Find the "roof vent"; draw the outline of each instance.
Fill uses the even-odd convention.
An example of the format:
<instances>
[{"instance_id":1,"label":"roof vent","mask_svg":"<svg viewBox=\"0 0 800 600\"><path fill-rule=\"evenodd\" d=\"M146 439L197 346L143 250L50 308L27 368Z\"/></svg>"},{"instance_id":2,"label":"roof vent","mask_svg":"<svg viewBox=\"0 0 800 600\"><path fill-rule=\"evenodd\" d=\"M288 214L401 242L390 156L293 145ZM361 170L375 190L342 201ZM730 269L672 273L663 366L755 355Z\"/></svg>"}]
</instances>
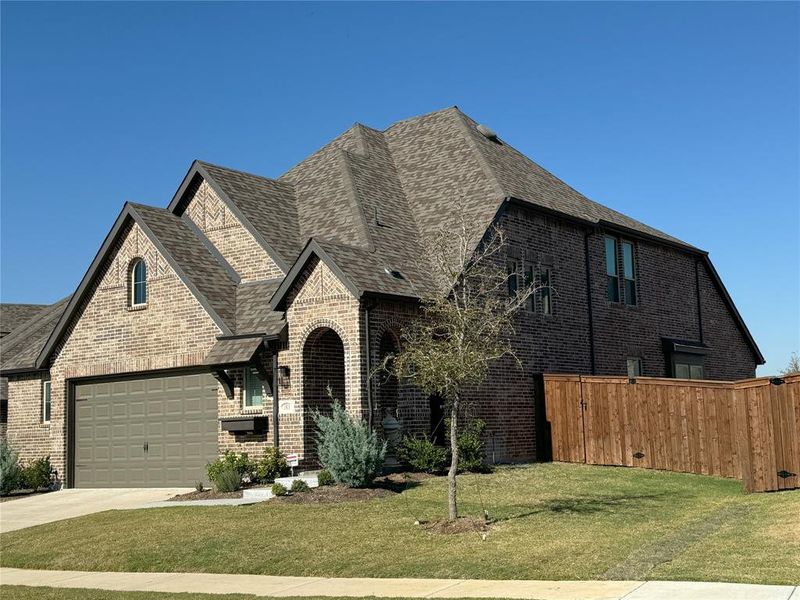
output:
<instances>
[{"instance_id":1,"label":"roof vent","mask_svg":"<svg viewBox=\"0 0 800 600\"><path fill-rule=\"evenodd\" d=\"M392 277L399 280L405 280L405 277L400 271L396 270L391 270L388 268L384 268L385 272Z\"/></svg>"},{"instance_id":2,"label":"roof vent","mask_svg":"<svg viewBox=\"0 0 800 600\"><path fill-rule=\"evenodd\" d=\"M500 143L497 134L490 128L484 125L480 124L476 127L478 132L491 141L496 143Z\"/></svg>"}]
</instances>

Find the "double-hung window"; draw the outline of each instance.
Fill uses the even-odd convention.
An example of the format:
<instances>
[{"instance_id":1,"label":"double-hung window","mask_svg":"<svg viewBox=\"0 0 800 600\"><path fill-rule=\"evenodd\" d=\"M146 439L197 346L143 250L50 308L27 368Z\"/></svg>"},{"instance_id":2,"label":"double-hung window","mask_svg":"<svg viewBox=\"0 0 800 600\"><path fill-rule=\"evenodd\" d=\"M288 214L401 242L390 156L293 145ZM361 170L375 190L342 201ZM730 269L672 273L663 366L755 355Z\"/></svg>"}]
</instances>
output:
<instances>
[{"instance_id":1,"label":"double-hung window","mask_svg":"<svg viewBox=\"0 0 800 600\"><path fill-rule=\"evenodd\" d=\"M611 302L620 302L618 267L618 257L617 242L616 238L606 236L604 240L605 244L606 274L607 272L607 299Z\"/></svg>"},{"instance_id":2,"label":"double-hung window","mask_svg":"<svg viewBox=\"0 0 800 600\"><path fill-rule=\"evenodd\" d=\"M42 423L49 423L51 419L51 381L44 381L42 388Z\"/></svg>"},{"instance_id":3,"label":"double-hung window","mask_svg":"<svg viewBox=\"0 0 800 600\"><path fill-rule=\"evenodd\" d=\"M244 408L261 408L263 405L264 387L263 382L259 376L257 370L253 368L246 368L244 380Z\"/></svg>"},{"instance_id":4,"label":"double-hung window","mask_svg":"<svg viewBox=\"0 0 800 600\"><path fill-rule=\"evenodd\" d=\"M634 259L634 250L633 246L630 242L624 241L621 244L622 248L624 291L624 300L627 305L636 305L637 301Z\"/></svg>"}]
</instances>

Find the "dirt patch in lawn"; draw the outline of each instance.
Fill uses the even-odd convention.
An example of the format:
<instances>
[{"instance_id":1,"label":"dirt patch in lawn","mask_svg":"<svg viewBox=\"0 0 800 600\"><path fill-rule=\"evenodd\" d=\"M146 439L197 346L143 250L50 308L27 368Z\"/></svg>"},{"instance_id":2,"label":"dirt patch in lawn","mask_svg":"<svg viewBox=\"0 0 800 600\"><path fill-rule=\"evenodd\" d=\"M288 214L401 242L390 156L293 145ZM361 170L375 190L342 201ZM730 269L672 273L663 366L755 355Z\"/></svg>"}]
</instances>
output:
<instances>
[{"instance_id":1,"label":"dirt patch in lawn","mask_svg":"<svg viewBox=\"0 0 800 600\"><path fill-rule=\"evenodd\" d=\"M242 490L231 492L218 492L211 489L200 491L194 491L187 493L174 496L168 500L173 501L183 501L206 500L233 499L242 498Z\"/></svg>"},{"instance_id":2,"label":"dirt patch in lawn","mask_svg":"<svg viewBox=\"0 0 800 600\"><path fill-rule=\"evenodd\" d=\"M313 504L336 503L366 501L394 495L396 492L381 487L361 488L350 488L343 486L336 485L314 488L307 492L300 492L285 496L274 497L270 502L275 502L293 504Z\"/></svg>"},{"instance_id":3,"label":"dirt patch in lawn","mask_svg":"<svg viewBox=\"0 0 800 600\"><path fill-rule=\"evenodd\" d=\"M485 520L468 517L461 517L454 521L446 519L441 519L421 524L425 529L431 533L448 535L451 534L457 534L477 532L485 532L489 530L489 525Z\"/></svg>"}]
</instances>

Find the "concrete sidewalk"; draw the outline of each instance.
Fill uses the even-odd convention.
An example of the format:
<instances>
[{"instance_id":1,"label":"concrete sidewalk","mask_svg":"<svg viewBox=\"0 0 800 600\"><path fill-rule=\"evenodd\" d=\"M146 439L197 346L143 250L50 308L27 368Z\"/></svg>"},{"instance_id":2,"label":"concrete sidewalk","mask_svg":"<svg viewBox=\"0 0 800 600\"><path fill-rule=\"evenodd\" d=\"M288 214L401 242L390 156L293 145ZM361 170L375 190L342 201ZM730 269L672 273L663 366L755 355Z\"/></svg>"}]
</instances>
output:
<instances>
[{"instance_id":1,"label":"concrete sidewalk","mask_svg":"<svg viewBox=\"0 0 800 600\"><path fill-rule=\"evenodd\" d=\"M405 598L502 598L552 600L787 600L800 600L800 591L794 586L778 586L714 583L612 581L459 580L455 579L393 579L289 577L250 575L187 573L134 573L59 571L0 568L0 584L70 588L88 588L121 591L178 592L217 594L236 593L278 597L329 596Z\"/></svg>"}]
</instances>

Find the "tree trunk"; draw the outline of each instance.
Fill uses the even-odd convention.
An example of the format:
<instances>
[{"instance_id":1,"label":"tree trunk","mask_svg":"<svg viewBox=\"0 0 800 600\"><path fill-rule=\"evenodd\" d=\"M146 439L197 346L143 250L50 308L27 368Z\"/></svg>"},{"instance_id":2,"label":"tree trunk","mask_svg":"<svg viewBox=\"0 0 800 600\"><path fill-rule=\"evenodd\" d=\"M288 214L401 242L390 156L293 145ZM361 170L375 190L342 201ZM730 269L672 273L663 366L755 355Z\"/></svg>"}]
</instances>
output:
<instances>
[{"instance_id":1,"label":"tree trunk","mask_svg":"<svg viewBox=\"0 0 800 600\"><path fill-rule=\"evenodd\" d=\"M458 426L457 422L459 405L459 399L457 394L451 403L450 428L451 463L448 475L448 498L449 520L454 521L458 518L457 499L457 482L456 478L458 463Z\"/></svg>"}]
</instances>

